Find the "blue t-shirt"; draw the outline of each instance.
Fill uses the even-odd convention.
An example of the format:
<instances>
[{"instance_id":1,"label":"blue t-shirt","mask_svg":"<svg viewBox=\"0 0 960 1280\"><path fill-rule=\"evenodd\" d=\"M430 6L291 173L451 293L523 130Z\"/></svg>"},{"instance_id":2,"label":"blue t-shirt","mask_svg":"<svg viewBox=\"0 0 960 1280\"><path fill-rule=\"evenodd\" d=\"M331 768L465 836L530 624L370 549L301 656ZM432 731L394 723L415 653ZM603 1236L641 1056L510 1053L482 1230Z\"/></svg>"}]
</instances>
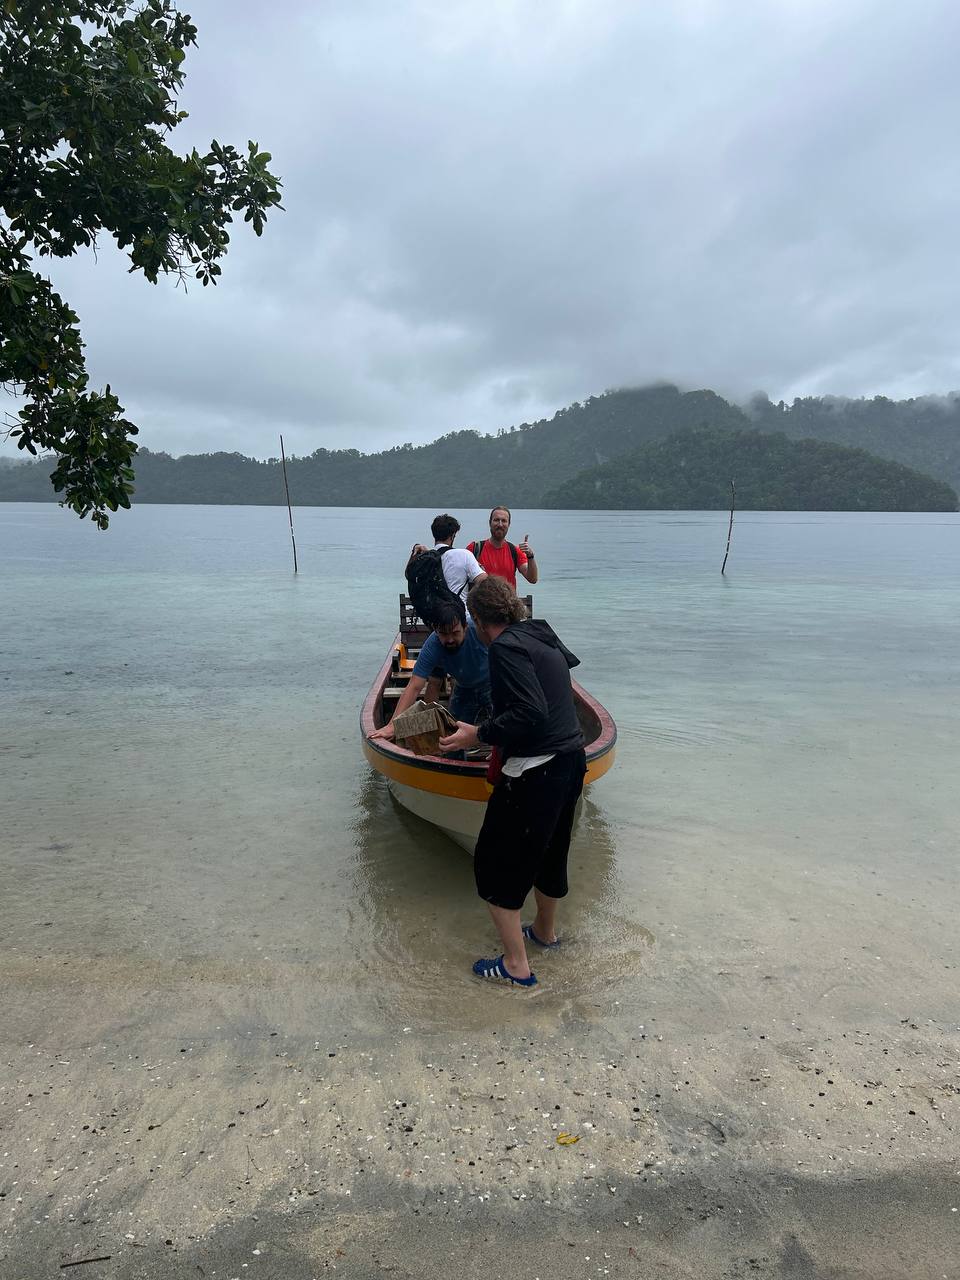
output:
<instances>
[{"instance_id":1,"label":"blue t-shirt","mask_svg":"<svg viewBox=\"0 0 960 1280\"><path fill-rule=\"evenodd\" d=\"M490 681L488 649L478 638L472 623L468 622L464 642L457 651L448 652L434 631L430 634L422 647L413 670L415 676L427 680L435 668L440 668L447 674L454 677L461 688L476 688L488 686Z\"/></svg>"}]
</instances>

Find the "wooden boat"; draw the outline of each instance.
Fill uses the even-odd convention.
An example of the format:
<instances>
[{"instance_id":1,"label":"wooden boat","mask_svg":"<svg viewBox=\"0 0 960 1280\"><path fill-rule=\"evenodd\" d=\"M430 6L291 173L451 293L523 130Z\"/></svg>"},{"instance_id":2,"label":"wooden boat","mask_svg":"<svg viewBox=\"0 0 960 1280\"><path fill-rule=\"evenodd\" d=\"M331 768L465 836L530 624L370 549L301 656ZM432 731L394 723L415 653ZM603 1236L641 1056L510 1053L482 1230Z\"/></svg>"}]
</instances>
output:
<instances>
[{"instance_id":1,"label":"wooden boat","mask_svg":"<svg viewBox=\"0 0 960 1280\"><path fill-rule=\"evenodd\" d=\"M429 632L416 616L409 598L401 596L400 629L363 703L360 720L364 755L374 770L384 777L397 801L413 813L438 827L472 855L491 789L486 779L487 761L481 757L456 760L440 755L417 755L389 739L370 740L370 733L389 721L398 700L412 674L417 655ZM603 706L574 681L573 689L577 712L586 742L587 784L593 783L613 765L617 732L612 718Z\"/></svg>"}]
</instances>

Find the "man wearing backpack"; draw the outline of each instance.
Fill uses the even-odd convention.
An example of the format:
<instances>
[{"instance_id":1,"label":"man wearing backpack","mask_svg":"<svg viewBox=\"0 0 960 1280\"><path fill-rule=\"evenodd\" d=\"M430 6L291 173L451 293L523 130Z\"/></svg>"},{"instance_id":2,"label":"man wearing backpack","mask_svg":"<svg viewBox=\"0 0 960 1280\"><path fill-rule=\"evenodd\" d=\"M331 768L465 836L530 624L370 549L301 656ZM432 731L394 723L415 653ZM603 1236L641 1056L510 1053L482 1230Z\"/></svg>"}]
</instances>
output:
<instances>
[{"instance_id":1,"label":"man wearing backpack","mask_svg":"<svg viewBox=\"0 0 960 1280\"><path fill-rule=\"evenodd\" d=\"M515 592L517 588L517 571L532 585L538 582L538 569L534 554L528 543L526 534L522 543L517 545L506 540L511 521L511 512L507 507L497 506L489 513L490 538L471 542L467 548L476 558L482 568L488 573L505 579Z\"/></svg>"},{"instance_id":2,"label":"man wearing backpack","mask_svg":"<svg viewBox=\"0 0 960 1280\"><path fill-rule=\"evenodd\" d=\"M422 544L415 544L406 568L409 594L423 620L432 625L433 619L429 615L431 598L448 600L450 595L465 604L467 589L487 575L470 550L453 548L452 544L461 526L454 516L444 513L435 517L430 527L435 545L432 553ZM442 581L437 571L437 560L442 571Z\"/></svg>"}]
</instances>

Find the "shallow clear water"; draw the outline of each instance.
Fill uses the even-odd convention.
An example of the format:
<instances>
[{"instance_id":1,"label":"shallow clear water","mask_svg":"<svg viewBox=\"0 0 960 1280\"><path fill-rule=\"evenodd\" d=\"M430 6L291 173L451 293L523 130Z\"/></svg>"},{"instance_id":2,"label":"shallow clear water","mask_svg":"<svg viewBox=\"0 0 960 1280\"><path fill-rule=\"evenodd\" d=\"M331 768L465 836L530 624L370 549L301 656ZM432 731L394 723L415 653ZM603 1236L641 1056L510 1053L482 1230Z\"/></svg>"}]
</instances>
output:
<instances>
[{"instance_id":1,"label":"shallow clear water","mask_svg":"<svg viewBox=\"0 0 960 1280\"><path fill-rule=\"evenodd\" d=\"M741 514L725 579L719 573L727 530L725 513L517 513L513 535L529 532L542 568L535 604L583 661L577 677L612 711L621 732L616 766L594 789L573 849L573 889L566 913L568 947L534 1000L497 999L468 978L469 963L493 944L465 854L396 806L361 758L358 708L394 634L403 563L434 512L312 508L295 512L301 573L293 578L285 509L140 506L102 534L52 505L0 505L0 764L0 937L7 964L82 968L106 984L133 968L148 986L171 984L185 964L211 980L260 988L264 1004L312 1027L318 1016L350 1026L483 1026L494 1020L671 1007L675 1017L701 1018L719 965L790 969L808 997L829 987L849 1015L876 1001L877 981L911 989L954 956L957 828L960 515ZM483 513L461 513L464 541L485 532Z\"/></svg>"}]
</instances>

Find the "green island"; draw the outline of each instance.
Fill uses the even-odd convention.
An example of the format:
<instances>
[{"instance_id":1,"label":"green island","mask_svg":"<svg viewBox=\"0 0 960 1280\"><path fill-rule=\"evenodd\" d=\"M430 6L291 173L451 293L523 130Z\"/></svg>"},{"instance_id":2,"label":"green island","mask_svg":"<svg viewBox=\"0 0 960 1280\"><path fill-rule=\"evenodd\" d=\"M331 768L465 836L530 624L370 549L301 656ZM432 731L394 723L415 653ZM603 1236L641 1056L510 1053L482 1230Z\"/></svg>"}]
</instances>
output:
<instances>
[{"instance_id":1,"label":"green island","mask_svg":"<svg viewBox=\"0 0 960 1280\"><path fill-rule=\"evenodd\" d=\"M516 507L564 506L602 508L711 508L728 506L730 479L737 481L737 506L765 509L905 510L956 510L960 475L960 397L933 397L897 402L878 397L869 400L805 399L776 405L761 395L742 408L709 390L685 392L667 385L612 391L562 409L550 419L505 428L492 435L461 429L424 445L405 444L377 453L322 449L287 461L290 490L295 505L436 507L484 507L500 501ZM260 460L229 452L179 456L140 448L134 457L136 503L272 504L284 501L279 459ZM0 501L57 501L50 479L54 461L44 459L0 469Z\"/></svg>"},{"instance_id":2,"label":"green island","mask_svg":"<svg viewBox=\"0 0 960 1280\"><path fill-rule=\"evenodd\" d=\"M906 467L881 459L861 450L817 440L792 440L783 434L767 434L753 430L730 432L708 429L690 429L650 443L635 452L583 472L544 496L543 507L564 509L679 510L723 510L731 505L730 480L736 481L736 506L753 510L828 511L957 511L958 495L949 485Z\"/></svg>"}]
</instances>

